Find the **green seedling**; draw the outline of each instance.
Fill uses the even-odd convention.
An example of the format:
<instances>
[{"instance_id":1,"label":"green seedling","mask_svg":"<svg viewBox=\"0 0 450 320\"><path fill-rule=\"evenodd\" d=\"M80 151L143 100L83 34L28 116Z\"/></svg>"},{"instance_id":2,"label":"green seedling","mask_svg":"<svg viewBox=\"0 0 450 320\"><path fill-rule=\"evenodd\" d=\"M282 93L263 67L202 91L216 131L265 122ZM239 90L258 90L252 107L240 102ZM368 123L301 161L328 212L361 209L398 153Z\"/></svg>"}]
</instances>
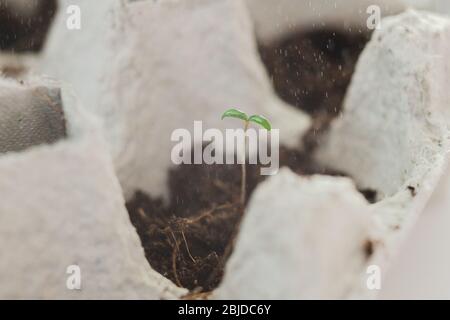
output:
<instances>
[{"instance_id":1,"label":"green seedling","mask_svg":"<svg viewBox=\"0 0 450 320\"><path fill-rule=\"evenodd\" d=\"M259 115L253 115L249 117L247 114L237 109L228 109L222 116L222 120L225 118L234 118L242 120L244 123L244 135L247 131L251 122L255 123L259 125L265 129L269 131L271 130L271 125L269 121L263 116ZM246 135L245 138L243 157L244 157L241 168L241 193L240 200L242 205L245 206L246 192L246 157L247 143L248 138Z\"/></svg>"}]
</instances>

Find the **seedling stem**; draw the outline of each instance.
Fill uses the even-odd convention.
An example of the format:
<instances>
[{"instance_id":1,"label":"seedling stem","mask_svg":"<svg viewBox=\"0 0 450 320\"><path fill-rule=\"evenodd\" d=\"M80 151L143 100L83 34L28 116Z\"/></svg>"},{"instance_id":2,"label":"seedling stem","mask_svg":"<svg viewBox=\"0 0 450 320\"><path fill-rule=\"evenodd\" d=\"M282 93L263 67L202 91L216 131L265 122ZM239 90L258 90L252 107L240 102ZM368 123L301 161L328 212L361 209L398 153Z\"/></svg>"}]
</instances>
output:
<instances>
[{"instance_id":1,"label":"seedling stem","mask_svg":"<svg viewBox=\"0 0 450 320\"><path fill-rule=\"evenodd\" d=\"M249 117L243 112L239 110L235 109L229 109L222 115L222 119L228 117L240 119L244 121L244 146L242 163L241 170L241 185L240 202L242 206L245 206L246 196L247 177L246 168L246 156L248 141L247 133L250 123L253 122L258 124L267 130L271 131L271 125L269 121L264 117L260 115L253 115Z\"/></svg>"}]
</instances>

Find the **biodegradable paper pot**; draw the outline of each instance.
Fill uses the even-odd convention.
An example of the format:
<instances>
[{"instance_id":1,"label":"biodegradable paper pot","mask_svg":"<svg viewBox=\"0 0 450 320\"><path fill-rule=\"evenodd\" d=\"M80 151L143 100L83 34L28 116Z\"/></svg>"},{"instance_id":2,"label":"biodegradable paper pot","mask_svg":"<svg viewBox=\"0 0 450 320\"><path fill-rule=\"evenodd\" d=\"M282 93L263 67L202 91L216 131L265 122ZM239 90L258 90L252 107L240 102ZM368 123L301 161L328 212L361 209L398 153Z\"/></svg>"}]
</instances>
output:
<instances>
[{"instance_id":1,"label":"biodegradable paper pot","mask_svg":"<svg viewBox=\"0 0 450 320\"><path fill-rule=\"evenodd\" d=\"M30 83L21 84L0 79L0 150L6 151L0 155L0 192L2 200L0 204L0 298L75 299L110 298L172 298L184 293L150 268L145 258L137 236L129 220L121 190L113 169L113 165L95 119L83 113L75 98L68 90L46 80L35 79ZM70 265L78 265L81 271L81 290L70 290L65 286L69 275L65 273Z\"/></svg>"},{"instance_id":2,"label":"biodegradable paper pot","mask_svg":"<svg viewBox=\"0 0 450 320\"><path fill-rule=\"evenodd\" d=\"M370 216L371 211L362 195L357 193L353 184L349 179L320 176L310 178L299 176L284 167L279 174L262 183L252 197L240 231L235 250L227 265L226 274L222 284L213 295L216 299L332 299L345 297L360 280L359 273L363 269L368 258L365 248L366 244L371 239L374 226Z\"/></svg>"},{"instance_id":3,"label":"biodegradable paper pot","mask_svg":"<svg viewBox=\"0 0 450 320\"><path fill-rule=\"evenodd\" d=\"M316 177L310 180L298 177L285 170L259 187L251 201L223 282L213 296L220 298L330 298L369 297L373 295L366 287L366 266L375 262L385 270L401 239L423 209L445 167L448 143L446 102L449 67L447 60L437 58L450 55L448 19L424 13L410 12L383 20L383 28L375 33L360 60L347 96L342 117L335 122L316 156L319 162L350 173L357 186L373 188L379 192L379 202L373 205L367 203L347 178ZM288 122L273 118L279 127L288 128L285 143L292 143L307 129L309 121L301 112L294 112L275 97L256 51L251 20L241 1L140 1L129 4L94 5L91 1L81 2L90 16L84 30L94 46L86 48L87 35L74 35L64 51L58 51L67 35L65 28L55 28L42 63L42 69L74 84L91 110L102 119L109 149L112 153L115 169L127 197L138 189L157 195L165 194L164 186L170 163L170 131L182 127L191 128L193 120L203 119L208 126L219 126L217 117L232 100L254 111L278 110ZM248 2L259 36L270 40L288 31L258 26L259 16ZM84 64L89 55L102 61L91 68ZM100 193L106 189L92 189L89 182L86 189ZM137 265L147 270L143 257ZM67 62L62 68L54 63L58 60ZM97 32L95 21L104 23ZM112 20L102 20L109 11ZM128 220L117 224L128 228ZM335 278L333 266L337 267L339 274ZM179 24L180 18L184 22L182 30ZM78 67L87 69L81 74ZM271 282L267 278L279 280Z\"/></svg>"}]
</instances>

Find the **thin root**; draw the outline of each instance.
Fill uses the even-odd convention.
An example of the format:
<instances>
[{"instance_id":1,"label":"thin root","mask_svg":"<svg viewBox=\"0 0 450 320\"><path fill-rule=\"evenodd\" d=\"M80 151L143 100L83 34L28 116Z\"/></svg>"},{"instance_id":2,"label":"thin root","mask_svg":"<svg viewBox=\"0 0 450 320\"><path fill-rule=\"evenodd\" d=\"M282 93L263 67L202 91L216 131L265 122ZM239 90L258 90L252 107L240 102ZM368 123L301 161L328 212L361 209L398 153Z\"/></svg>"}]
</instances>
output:
<instances>
[{"instance_id":1,"label":"thin root","mask_svg":"<svg viewBox=\"0 0 450 320\"><path fill-rule=\"evenodd\" d=\"M180 280L178 276L177 267L177 263L176 261L179 250L178 243L174 234L173 232L169 227L169 230L172 236L174 241L175 241L175 245L173 245L172 260L172 267L176 283L179 287L183 287Z\"/></svg>"},{"instance_id":2,"label":"thin root","mask_svg":"<svg viewBox=\"0 0 450 320\"><path fill-rule=\"evenodd\" d=\"M184 231L182 229L181 232L184 242L186 249L190 258L193 262L194 263L196 263L196 261L192 255L189 248L185 235Z\"/></svg>"}]
</instances>

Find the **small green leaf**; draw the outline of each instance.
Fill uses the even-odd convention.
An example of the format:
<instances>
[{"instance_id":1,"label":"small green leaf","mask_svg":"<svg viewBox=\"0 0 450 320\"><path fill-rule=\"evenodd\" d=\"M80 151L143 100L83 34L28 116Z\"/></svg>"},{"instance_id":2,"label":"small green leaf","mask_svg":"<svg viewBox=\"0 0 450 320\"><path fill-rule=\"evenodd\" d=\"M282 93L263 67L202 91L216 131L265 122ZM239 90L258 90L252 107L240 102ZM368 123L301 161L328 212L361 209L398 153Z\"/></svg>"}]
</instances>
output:
<instances>
[{"instance_id":1,"label":"small green leaf","mask_svg":"<svg viewBox=\"0 0 450 320\"><path fill-rule=\"evenodd\" d=\"M236 118L240 119L244 121L248 121L248 116L243 112L237 109L228 109L222 116L222 120L227 117Z\"/></svg>"},{"instance_id":2,"label":"small green leaf","mask_svg":"<svg viewBox=\"0 0 450 320\"><path fill-rule=\"evenodd\" d=\"M269 121L264 116L258 115L252 115L248 120L248 121L253 122L258 124L264 128L269 131L271 130L271 125Z\"/></svg>"}]
</instances>

